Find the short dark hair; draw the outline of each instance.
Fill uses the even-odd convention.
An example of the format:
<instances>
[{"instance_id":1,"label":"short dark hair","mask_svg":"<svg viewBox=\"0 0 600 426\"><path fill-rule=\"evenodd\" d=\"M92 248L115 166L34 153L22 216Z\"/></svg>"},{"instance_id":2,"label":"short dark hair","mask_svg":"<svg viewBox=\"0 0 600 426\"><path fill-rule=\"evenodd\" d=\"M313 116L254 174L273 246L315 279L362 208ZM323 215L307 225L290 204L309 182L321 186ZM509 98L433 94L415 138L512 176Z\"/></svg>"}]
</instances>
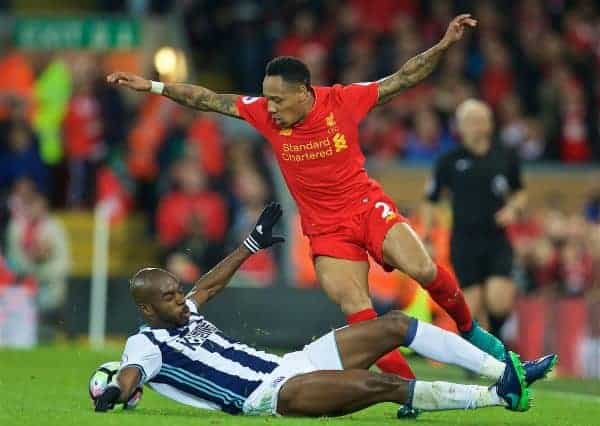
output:
<instances>
[{"instance_id":1,"label":"short dark hair","mask_svg":"<svg viewBox=\"0 0 600 426\"><path fill-rule=\"evenodd\" d=\"M311 78L309 69L302 61L297 58L289 56L280 56L273 59L267 63L265 71L266 76L281 76L286 82L299 83L305 85L308 89L311 84Z\"/></svg>"}]
</instances>

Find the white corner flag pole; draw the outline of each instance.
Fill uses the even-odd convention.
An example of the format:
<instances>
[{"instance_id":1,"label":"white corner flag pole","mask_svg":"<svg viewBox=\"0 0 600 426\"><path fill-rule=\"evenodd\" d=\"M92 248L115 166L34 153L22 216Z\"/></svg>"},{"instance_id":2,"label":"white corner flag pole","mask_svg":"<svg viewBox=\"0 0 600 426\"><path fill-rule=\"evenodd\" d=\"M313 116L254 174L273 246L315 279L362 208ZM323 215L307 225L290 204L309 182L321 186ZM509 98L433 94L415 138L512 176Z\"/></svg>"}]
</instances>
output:
<instances>
[{"instance_id":1,"label":"white corner flag pole","mask_svg":"<svg viewBox=\"0 0 600 426\"><path fill-rule=\"evenodd\" d=\"M103 347L105 342L107 298L107 286L109 249L110 227L110 219L111 213L115 206L113 202L108 201L99 203L94 210L93 255L92 262L92 275L90 297L89 338L91 345L94 349L99 349Z\"/></svg>"}]
</instances>

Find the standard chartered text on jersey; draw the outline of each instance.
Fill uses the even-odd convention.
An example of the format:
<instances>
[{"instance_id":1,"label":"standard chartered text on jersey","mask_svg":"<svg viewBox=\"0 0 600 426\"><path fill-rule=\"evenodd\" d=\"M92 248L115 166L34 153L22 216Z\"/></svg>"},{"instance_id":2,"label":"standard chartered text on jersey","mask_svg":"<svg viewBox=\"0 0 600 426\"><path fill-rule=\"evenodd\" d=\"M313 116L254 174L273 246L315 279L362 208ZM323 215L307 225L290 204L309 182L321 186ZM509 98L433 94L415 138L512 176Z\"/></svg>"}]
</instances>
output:
<instances>
[{"instance_id":1,"label":"standard chartered text on jersey","mask_svg":"<svg viewBox=\"0 0 600 426\"><path fill-rule=\"evenodd\" d=\"M310 160L322 159L333 156L334 152L339 152L347 148L347 144L344 135L337 132L333 138L333 146L329 137L315 141L311 141L305 144L295 144L283 143L281 150L281 158L285 161L291 161L298 162Z\"/></svg>"}]
</instances>

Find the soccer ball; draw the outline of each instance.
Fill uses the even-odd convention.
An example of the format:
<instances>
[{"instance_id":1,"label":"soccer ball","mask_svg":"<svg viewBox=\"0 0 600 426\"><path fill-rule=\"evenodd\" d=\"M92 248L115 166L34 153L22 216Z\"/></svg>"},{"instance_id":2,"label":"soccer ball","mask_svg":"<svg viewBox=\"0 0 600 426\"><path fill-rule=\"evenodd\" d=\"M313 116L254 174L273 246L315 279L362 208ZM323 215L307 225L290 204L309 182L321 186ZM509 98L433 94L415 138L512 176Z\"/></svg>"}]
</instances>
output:
<instances>
[{"instance_id":1,"label":"soccer ball","mask_svg":"<svg viewBox=\"0 0 600 426\"><path fill-rule=\"evenodd\" d=\"M120 367L120 362L116 361L112 361L103 364L96 369L89 380L89 394L92 400L92 401L101 395L108 386L110 384L116 380L116 376ZM124 409L131 409L136 407L141 399L143 392L143 387L138 387L128 401L123 406Z\"/></svg>"}]
</instances>

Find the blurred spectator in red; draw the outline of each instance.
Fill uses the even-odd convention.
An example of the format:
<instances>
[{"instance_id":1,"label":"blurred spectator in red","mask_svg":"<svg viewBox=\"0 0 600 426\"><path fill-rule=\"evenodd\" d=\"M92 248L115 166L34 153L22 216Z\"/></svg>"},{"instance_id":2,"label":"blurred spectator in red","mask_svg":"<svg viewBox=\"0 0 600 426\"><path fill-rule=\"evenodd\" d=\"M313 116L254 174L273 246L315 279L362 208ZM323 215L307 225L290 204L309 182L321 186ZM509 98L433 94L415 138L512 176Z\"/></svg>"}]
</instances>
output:
<instances>
[{"instance_id":1,"label":"blurred spectator in red","mask_svg":"<svg viewBox=\"0 0 600 426\"><path fill-rule=\"evenodd\" d=\"M94 177L96 164L105 154L105 148L102 137L103 127L100 105L93 90L93 68L97 65L90 62L88 57L82 57L75 63L73 71L73 93L68 103L66 114L63 121L63 130L66 156L68 165L69 177L67 192L67 206L74 207L90 206L94 196L90 188L94 188Z\"/></svg>"},{"instance_id":2,"label":"blurred spectator in red","mask_svg":"<svg viewBox=\"0 0 600 426\"><path fill-rule=\"evenodd\" d=\"M24 215L12 218L8 225L7 236L7 257L9 265L17 275L31 275L36 278L39 284L38 304L43 321L56 326L62 318L67 289L67 278L70 271L71 262L68 238L61 222L50 215L48 209L47 200L42 194L36 194L30 198Z\"/></svg>"},{"instance_id":3,"label":"blurred spectator in red","mask_svg":"<svg viewBox=\"0 0 600 426\"><path fill-rule=\"evenodd\" d=\"M327 49L322 45L314 43L305 47L301 52L299 58L308 66L311 76L311 84L316 85L327 85L329 81L329 71L327 67L328 64Z\"/></svg>"},{"instance_id":4,"label":"blurred spectator in red","mask_svg":"<svg viewBox=\"0 0 600 426\"><path fill-rule=\"evenodd\" d=\"M111 219L111 223L117 223L126 217L133 205L133 200L130 192L127 186L127 181L119 172L118 168L120 164L117 156L111 163L107 162L98 168L96 174L96 193L95 205L102 203L113 203Z\"/></svg>"},{"instance_id":5,"label":"blurred spectator in red","mask_svg":"<svg viewBox=\"0 0 600 426\"><path fill-rule=\"evenodd\" d=\"M406 131L400 119L396 116L392 110L384 109L376 109L366 118L361 131L361 146L365 155L373 157L379 160L383 160L396 159L402 151L406 142Z\"/></svg>"},{"instance_id":6,"label":"blurred spectator in red","mask_svg":"<svg viewBox=\"0 0 600 426\"><path fill-rule=\"evenodd\" d=\"M518 263L523 266L529 275L528 290L539 291L544 294L555 297L560 296L581 296L593 286L595 270L594 259L600 254L592 252L588 239L593 233L592 225L586 222L583 216L578 214L569 216L552 206L547 206L537 213L537 217L527 216L511 227L509 231L511 239L515 246L515 251Z\"/></svg>"},{"instance_id":7,"label":"blurred spectator in red","mask_svg":"<svg viewBox=\"0 0 600 426\"><path fill-rule=\"evenodd\" d=\"M495 110L501 101L514 89L514 78L509 55L507 49L497 38L490 37L482 40L482 50L484 61L484 68L480 83L480 88L483 99L492 106Z\"/></svg>"},{"instance_id":8,"label":"blurred spectator in red","mask_svg":"<svg viewBox=\"0 0 600 426\"><path fill-rule=\"evenodd\" d=\"M223 241L228 222L227 211L224 200L218 193L212 192L206 188L206 178L193 159L183 159L172 167L171 173L173 188L163 196L159 203L157 215L157 228L161 245L168 251L190 251L201 271L215 264L221 259Z\"/></svg>"},{"instance_id":9,"label":"blurred spectator in red","mask_svg":"<svg viewBox=\"0 0 600 426\"><path fill-rule=\"evenodd\" d=\"M0 238L0 244L4 246L3 242L4 233L10 220L20 219L26 215L29 206L33 197L37 195L37 191L35 183L30 179L26 177L22 177L15 181L12 187L6 188L0 192Z\"/></svg>"},{"instance_id":10,"label":"blurred spectator in red","mask_svg":"<svg viewBox=\"0 0 600 426\"><path fill-rule=\"evenodd\" d=\"M275 52L276 56L291 56L302 57L307 49L313 49L317 48L326 49L329 41L326 33L317 29L317 21L312 11L305 9L297 12L293 19L291 32L279 40L275 48Z\"/></svg>"},{"instance_id":11,"label":"blurred spectator in red","mask_svg":"<svg viewBox=\"0 0 600 426\"><path fill-rule=\"evenodd\" d=\"M14 182L10 195L6 197L8 209L12 218L19 218L25 215L32 199L36 195L37 191L35 183L29 177L22 177Z\"/></svg>"},{"instance_id":12,"label":"blurred spectator in red","mask_svg":"<svg viewBox=\"0 0 600 426\"><path fill-rule=\"evenodd\" d=\"M192 120L187 131L187 143L190 147L198 161L198 167L206 173L210 178L217 178L223 175L225 168L223 140L223 135L219 124L215 115L192 112Z\"/></svg>"},{"instance_id":13,"label":"blurred spectator in red","mask_svg":"<svg viewBox=\"0 0 600 426\"><path fill-rule=\"evenodd\" d=\"M161 243L165 246L170 246L183 239L194 225L200 226L202 234L211 240L219 240L223 238L227 222L226 208L222 199L218 194L205 189L205 177L192 160L185 159L173 166L172 175L174 189L166 194L160 202L159 211L158 226Z\"/></svg>"},{"instance_id":14,"label":"blurred spectator in red","mask_svg":"<svg viewBox=\"0 0 600 426\"><path fill-rule=\"evenodd\" d=\"M149 182L154 180L158 173L158 164L156 156L164 140L171 121L176 115L180 108L177 104L162 96L150 95L144 97L134 121L132 128L128 136L128 157L127 161L129 172L134 179L141 182Z\"/></svg>"},{"instance_id":15,"label":"blurred spectator in red","mask_svg":"<svg viewBox=\"0 0 600 426\"><path fill-rule=\"evenodd\" d=\"M144 211L152 224L156 223L157 191L156 185L161 168L160 159L160 152L168 138L171 127L181 109L177 104L162 96L148 95L143 97L127 138L127 157L126 162L129 175L135 183L135 201L137 206ZM168 165L162 170L169 170Z\"/></svg>"},{"instance_id":16,"label":"blurred spectator in red","mask_svg":"<svg viewBox=\"0 0 600 426\"><path fill-rule=\"evenodd\" d=\"M558 278L562 285L562 294L569 296L582 296L587 289L591 286L592 280L592 257L586 245L586 233L588 229L584 220L580 215L572 215L567 222L568 235L563 245L560 250Z\"/></svg>"},{"instance_id":17,"label":"blurred spectator in red","mask_svg":"<svg viewBox=\"0 0 600 426\"><path fill-rule=\"evenodd\" d=\"M33 106L33 87L35 79L34 72L24 53L17 50L10 50L0 57L0 71L3 75L8 77L0 81L0 120L5 119L11 115L12 104L16 98L25 105L26 115L30 118Z\"/></svg>"},{"instance_id":18,"label":"blurred spectator in red","mask_svg":"<svg viewBox=\"0 0 600 426\"><path fill-rule=\"evenodd\" d=\"M571 11L566 13L563 18L564 26L564 37L567 47L574 58L580 60L584 58L589 59L597 37L597 28L593 27L598 24L592 20L597 15L590 4L586 5L585 2L579 2L578 7Z\"/></svg>"},{"instance_id":19,"label":"blurred spectator in red","mask_svg":"<svg viewBox=\"0 0 600 426\"><path fill-rule=\"evenodd\" d=\"M0 136L0 188L10 188L18 178L26 177L34 181L39 191L45 192L49 190L49 174L47 166L42 162L36 137L31 128L26 122L18 121L10 121L3 124Z\"/></svg>"},{"instance_id":20,"label":"blurred spectator in red","mask_svg":"<svg viewBox=\"0 0 600 426\"><path fill-rule=\"evenodd\" d=\"M411 17L416 17L419 11L419 2L412 0L351 0L352 7L355 7L360 17L360 22L363 29L369 32L378 33L389 31L392 27L394 18L400 14L407 15Z\"/></svg>"},{"instance_id":21,"label":"blurred spectator in red","mask_svg":"<svg viewBox=\"0 0 600 426\"><path fill-rule=\"evenodd\" d=\"M568 79L563 81L561 93L561 119L560 148L560 157L563 162L570 163L576 163L585 162L591 159L591 142L589 138L586 121L586 110L584 94L580 85L572 79Z\"/></svg>"}]
</instances>

